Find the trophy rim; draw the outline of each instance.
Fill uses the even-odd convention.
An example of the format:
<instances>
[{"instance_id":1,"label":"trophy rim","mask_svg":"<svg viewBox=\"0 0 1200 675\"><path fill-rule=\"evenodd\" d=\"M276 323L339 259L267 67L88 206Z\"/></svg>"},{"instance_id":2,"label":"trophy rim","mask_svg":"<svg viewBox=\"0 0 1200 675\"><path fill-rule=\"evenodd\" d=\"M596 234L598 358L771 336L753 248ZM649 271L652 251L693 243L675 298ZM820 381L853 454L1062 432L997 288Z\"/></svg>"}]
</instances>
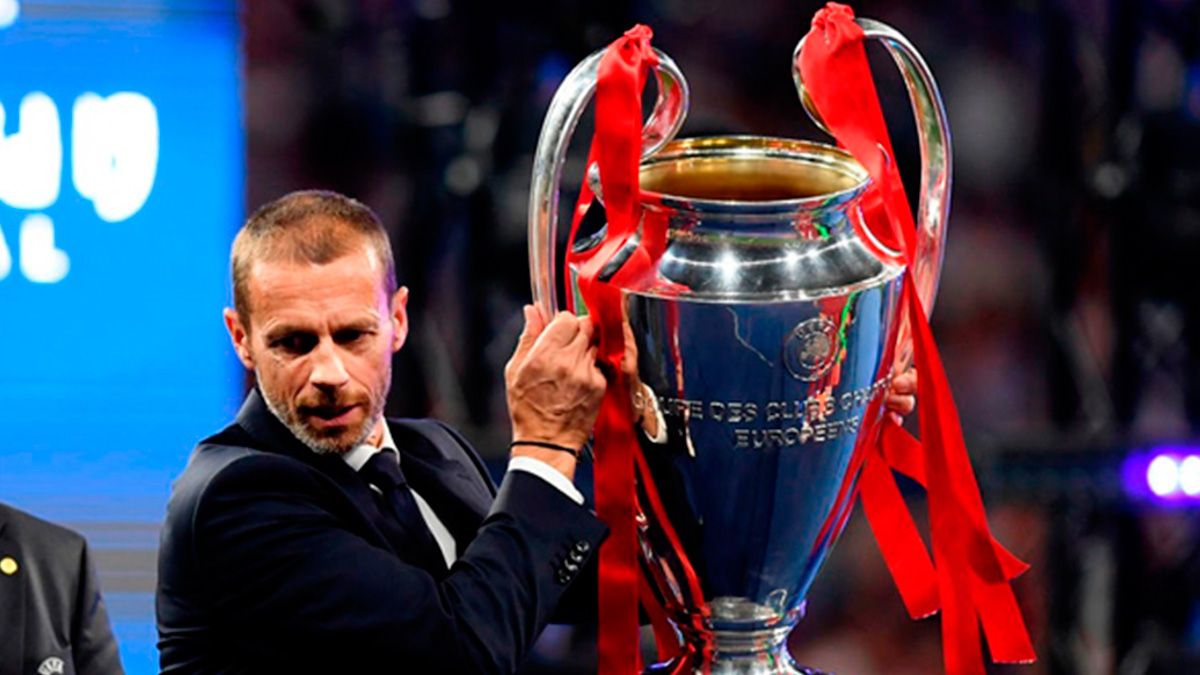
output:
<instances>
[{"instance_id":1,"label":"trophy rim","mask_svg":"<svg viewBox=\"0 0 1200 675\"><path fill-rule=\"evenodd\" d=\"M871 182L870 173L849 153L834 146L814 141L757 135L715 135L672 140L655 153L642 159L639 168L644 184L646 175L661 165L686 161L743 161L752 160L782 162L832 174L835 180L849 181L848 185L814 194L780 199L721 199L681 195L642 187L642 201L651 207L660 206L670 209L721 212L729 214L746 213L761 217L769 213L819 208L832 204L842 204L860 197Z\"/></svg>"}]
</instances>

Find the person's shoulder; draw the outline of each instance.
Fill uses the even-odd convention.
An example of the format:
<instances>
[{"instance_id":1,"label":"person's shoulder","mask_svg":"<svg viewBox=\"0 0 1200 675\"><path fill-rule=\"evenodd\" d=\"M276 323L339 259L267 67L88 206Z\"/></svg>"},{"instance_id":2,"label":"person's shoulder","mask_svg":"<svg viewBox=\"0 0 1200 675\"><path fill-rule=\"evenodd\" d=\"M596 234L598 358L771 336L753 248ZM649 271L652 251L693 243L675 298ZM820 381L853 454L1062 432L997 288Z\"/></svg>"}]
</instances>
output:
<instances>
[{"instance_id":1,"label":"person's shoulder","mask_svg":"<svg viewBox=\"0 0 1200 675\"><path fill-rule=\"evenodd\" d=\"M304 471L303 464L294 458L257 447L251 436L234 423L220 432L201 441L194 450L183 472L173 484L171 497L168 503L168 518L180 513L191 513L202 499L211 492L212 486L232 483L239 484L245 481L280 479L292 473Z\"/></svg>"},{"instance_id":2,"label":"person's shoulder","mask_svg":"<svg viewBox=\"0 0 1200 675\"><path fill-rule=\"evenodd\" d=\"M81 534L67 527L51 522L7 504L0 503L0 522L5 523L9 535L19 539L24 543L41 546L48 549L59 550L84 546L86 540Z\"/></svg>"},{"instance_id":3,"label":"person's shoulder","mask_svg":"<svg viewBox=\"0 0 1200 675\"><path fill-rule=\"evenodd\" d=\"M254 447L249 435L236 424L232 424L216 434L200 441L192 453L183 472L174 485L173 493L188 493L202 489L216 475L241 459L265 453Z\"/></svg>"},{"instance_id":4,"label":"person's shoulder","mask_svg":"<svg viewBox=\"0 0 1200 675\"><path fill-rule=\"evenodd\" d=\"M396 430L406 430L417 433L434 442L444 442L451 439L457 445L467 448L471 447L462 434L446 423L433 418L387 418L386 422L391 426L394 434Z\"/></svg>"},{"instance_id":5,"label":"person's shoulder","mask_svg":"<svg viewBox=\"0 0 1200 675\"><path fill-rule=\"evenodd\" d=\"M481 457L469 441L458 431L444 422L431 418L387 418L393 437L400 443L402 439L415 437L421 439L425 445L445 459L470 465L491 485L491 478Z\"/></svg>"},{"instance_id":6,"label":"person's shoulder","mask_svg":"<svg viewBox=\"0 0 1200 675\"><path fill-rule=\"evenodd\" d=\"M461 460L465 458L483 470L482 461L472 444L458 431L449 425L439 420L431 418L387 418L386 421L391 428L393 436L398 440L406 436L413 436L423 439L445 457Z\"/></svg>"}]
</instances>

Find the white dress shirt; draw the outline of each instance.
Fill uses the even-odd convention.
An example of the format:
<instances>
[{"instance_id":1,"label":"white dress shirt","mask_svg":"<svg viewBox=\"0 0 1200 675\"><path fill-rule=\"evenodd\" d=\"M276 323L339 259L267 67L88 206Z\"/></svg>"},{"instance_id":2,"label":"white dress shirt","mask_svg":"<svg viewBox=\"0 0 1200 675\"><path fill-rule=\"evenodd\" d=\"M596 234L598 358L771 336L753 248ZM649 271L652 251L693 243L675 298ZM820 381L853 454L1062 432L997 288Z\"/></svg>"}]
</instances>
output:
<instances>
[{"instance_id":1,"label":"white dress shirt","mask_svg":"<svg viewBox=\"0 0 1200 675\"><path fill-rule=\"evenodd\" d=\"M544 462L530 457L514 457L509 461L508 470L528 472L544 480L578 504L583 505L583 496L569 479L560 472ZM458 557L458 544L444 523L437 515L427 501L410 485L409 487L422 517L439 548L449 568ZM390 448L399 463L400 455L387 424L385 422L383 436L379 447L364 442L342 455L343 460L357 473L375 453Z\"/></svg>"}]
</instances>

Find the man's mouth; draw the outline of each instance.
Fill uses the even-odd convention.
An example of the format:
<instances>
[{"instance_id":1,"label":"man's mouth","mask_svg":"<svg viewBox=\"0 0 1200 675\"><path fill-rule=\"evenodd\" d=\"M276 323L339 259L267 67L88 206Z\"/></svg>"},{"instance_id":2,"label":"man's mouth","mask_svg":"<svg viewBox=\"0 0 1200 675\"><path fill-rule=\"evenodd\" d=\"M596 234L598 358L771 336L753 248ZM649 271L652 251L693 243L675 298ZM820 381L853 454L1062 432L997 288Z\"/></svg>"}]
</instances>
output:
<instances>
[{"instance_id":1,"label":"man's mouth","mask_svg":"<svg viewBox=\"0 0 1200 675\"><path fill-rule=\"evenodd\" d=\"M350 405L315 406L301 408L302 412L319 427L326 428L349 425L359 404Z\"/></svg>"}]
</instances>

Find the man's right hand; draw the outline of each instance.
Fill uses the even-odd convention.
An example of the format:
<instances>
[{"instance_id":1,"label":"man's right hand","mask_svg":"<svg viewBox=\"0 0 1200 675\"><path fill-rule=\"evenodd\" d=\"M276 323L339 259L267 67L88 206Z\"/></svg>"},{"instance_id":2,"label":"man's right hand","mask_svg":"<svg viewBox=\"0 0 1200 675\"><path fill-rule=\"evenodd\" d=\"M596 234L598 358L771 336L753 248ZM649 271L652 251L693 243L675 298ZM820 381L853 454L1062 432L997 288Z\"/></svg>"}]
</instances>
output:
<instances>
[{"instance_id":1,"label":"man's right hand","mask_svg":"<svg viewBox=\"0 0 1200 675\"><path fill-rule=\"evenodd\" d=\"M512 424L512 441L541 441L576 449L582 448L591 433L606 386L606 380L596 363L596 349L592 342L594 330L591 319L560 311L547 325L536 308L527 305L524 309L525 326L513 355L505 368L506 393ZM513 455L527 454L542 459L555 454L565 457L564 453L527 446L516 446ZM552 461L556 467L562 462Z\"/></svg>"}]
</instances>

